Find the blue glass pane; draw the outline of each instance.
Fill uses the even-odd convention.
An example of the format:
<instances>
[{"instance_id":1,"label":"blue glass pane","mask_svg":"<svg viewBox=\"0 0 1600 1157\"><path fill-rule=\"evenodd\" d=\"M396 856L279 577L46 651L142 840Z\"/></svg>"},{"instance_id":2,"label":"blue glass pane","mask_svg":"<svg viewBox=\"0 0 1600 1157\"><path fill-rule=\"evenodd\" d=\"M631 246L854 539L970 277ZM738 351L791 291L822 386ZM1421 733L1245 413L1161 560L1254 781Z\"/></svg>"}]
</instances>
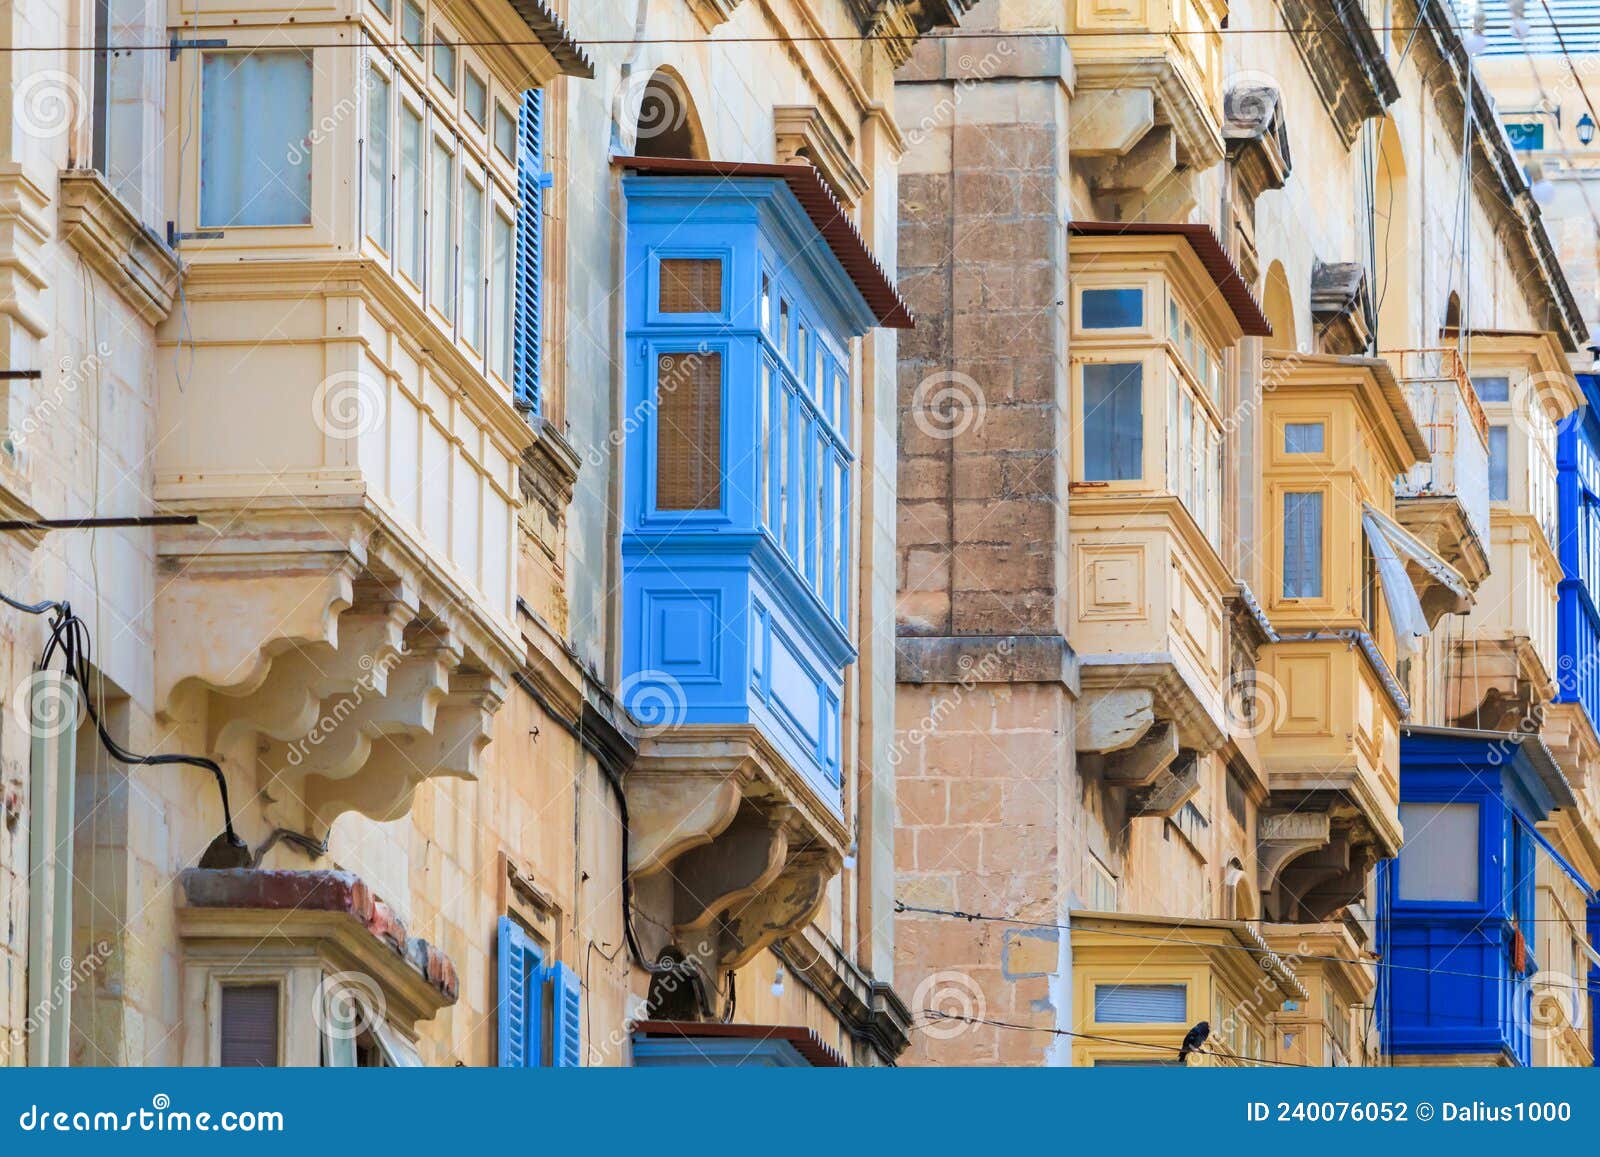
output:
<instances>
[{"instance_id":1,"label":"blue glass pane","mask_svg":"<svg viewBox=\"0 0 1600 1157\"><path fill-rule=\"evenodd\" d=\"M1509 379L1504 376L1487 376L1485 377L1473 377L1472 381L1481 401L1490 402L1504 402L1509 401Z\"/></svg>"},{"instance_id":2,"label":"blue glass pane","mask_svg":"<svg viewBox=\"0 0 1600 1157\"><path fill-rule=\"evenodd\" d=\"M1508 428L1504 426L1492 426L1489 431L1488 449L1489 453L1489 496L1492 501L1507 501L1509 490L1508 456L1507 452Z\"/></svg>"},{"instance_id":3,"label":"blue glass pane","mask_svg":"<svg viewBox=\"0 0 1600 1157\"><path fill-rule=\"evenodd\" d=\"M1088 329L1135 328L1143 326L1143 290L1139 288L1117 288L1113 289L1085 289L1081 296L1081 328Z\"/></svg>"},{"instance_id":4,"label":"blue glass pane","mask_svg":"<svg viewBox=\"0 0 1600 1157\"><path fill-rule=\"evenodd\" d=\"M1111 481L1136 480L1142 476L1142 363L1086 364L1083 368L1083 409L1084 479L1088 481Z\"/></svg>"},{"instance_id":5,"label":"blue glass pane","mask_svg":"<svg viewBox=\"0 0 1600 1157\"><path fill-rule=\"evenodd\" d=\"M200 225L217 227L303 225L311 222L311 165L308 144L312 119L312 58L305 50L204 55L202 67Z\"/></svg>"},{"instance_id":6,"label":"blue glass pane","mask_svg":"<svg viewBox=\"0 0 1600 1157\"><path fill-rule=\"evenodd\" d=\"M1283 593L1284 598L1319 598L1322 594L1323 496L1321 492L1291 492L1284 495Z\"/></svg>"},{"instance_id":7,"label":"blue glass pane","mask_svg":"<svg viewBox=\"0 0 1600 1157\"><path fill-rule=\"evenodd\" d=\"M1286 453L1322 453L1325 449L1325 428L1322 422L1314 423L1287 423L1284 428L1284 449Z\"/></svg>"}]
</instances>

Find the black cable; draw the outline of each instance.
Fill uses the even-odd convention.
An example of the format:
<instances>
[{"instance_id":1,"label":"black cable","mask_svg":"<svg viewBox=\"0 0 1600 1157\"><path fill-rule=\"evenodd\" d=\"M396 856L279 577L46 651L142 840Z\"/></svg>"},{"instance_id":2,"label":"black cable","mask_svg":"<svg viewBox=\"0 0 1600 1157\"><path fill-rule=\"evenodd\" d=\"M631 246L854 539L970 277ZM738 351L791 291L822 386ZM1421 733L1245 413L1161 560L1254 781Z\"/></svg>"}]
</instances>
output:
<instances>
[{"instance_id":1,"label":"black cable","mask_svg":"<svg viewBox=\"0 0 1600 1157\"><path fill-rule=\"evenodd\" d=\"M1179 1047L1078 1032L1052 1027L1027 1025L1013 1022L941 1012L935 1009L924 1009L923 1012L938 1020L951 1021L1023 1031L1040 1032L1075 1038L1186 1055ZM1214 1049L1202 1049L1197 1051L1203 1055L1225 1058L1251 1064L1305 1068L1322 1067L1293 1062L1250 1057Z\"/></svg>"},{"instance_id":2,"label":"black cable","mask_svg":"<svg viewBox=\"0 0 1600 1157\"><path fill-rule=\"evenodd\" d=\"M23 603L0 592L0 601L17 610L34 615L50 613L49 637L35 668L36 673L48 670L58 648L63 658L63 671L80 689L88 717L93 722L102 745L113 758L126 765L157 766L191 766L212 772L216 782L223 810L225 847L220 849L214 841L202 858L202 866L242 866L250 862L250 850L234 829L226 779L219 764L207 757L178 754L139 755L122 747L108 732L93 701L89 673L91 646L87 624L72 611L68 601L47 601L35 604Z\"/></svg>"}]
</instances>

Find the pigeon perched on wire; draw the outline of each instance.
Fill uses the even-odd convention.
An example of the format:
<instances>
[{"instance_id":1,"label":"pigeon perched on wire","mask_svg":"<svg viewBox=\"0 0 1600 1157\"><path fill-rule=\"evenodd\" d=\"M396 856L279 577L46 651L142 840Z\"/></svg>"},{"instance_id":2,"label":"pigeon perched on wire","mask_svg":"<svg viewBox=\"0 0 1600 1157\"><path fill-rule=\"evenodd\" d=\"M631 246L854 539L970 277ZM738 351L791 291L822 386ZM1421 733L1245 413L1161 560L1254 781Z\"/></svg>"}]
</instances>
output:
<instances>
[{"instance_id":1,"label":"pigeon perched on wire","mask_svg":"<svg viewBox=\"0 0 1600 1157\"><path fill-rule=\"evenodd\" d=\"M1204 1045L1209 1038L1211 1029L1208 1021L1201 1021L1192 1027L1185 1036L1179 1049L1178 1062L1187 1066L1189 1055L1201 1051Z\"/></svg>"}]
</instances>

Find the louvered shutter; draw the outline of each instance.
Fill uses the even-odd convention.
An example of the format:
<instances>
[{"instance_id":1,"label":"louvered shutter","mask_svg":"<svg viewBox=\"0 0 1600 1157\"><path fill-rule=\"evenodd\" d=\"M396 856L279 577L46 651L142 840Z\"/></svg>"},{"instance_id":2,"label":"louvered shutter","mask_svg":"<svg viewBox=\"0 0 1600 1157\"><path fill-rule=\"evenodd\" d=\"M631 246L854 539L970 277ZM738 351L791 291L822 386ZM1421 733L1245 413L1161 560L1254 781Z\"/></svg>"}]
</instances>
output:
<instances>
[{"instance_id":1,"label":"louvered shutter","mask_svg":"<svg viewBox=\"0 0 1600 1157\"><path fill-rule=\"evenodd\" d=\"M581 985L577 973L564 963L557 962L550 971L554 1022L552 1026L552 1063L557 1067L582 1067L582 1000Z\"/></svg>"},{"instance_id":2,"label":"louvered shutter","mask_svg":"<svg viewBox=\"0 0 1600 1157\"><path fill-rule=\"evenodd\" d=\"M543 1048L542 1017L545 974L542 951L513 920L502 916L499 921L498 950L499 954L498 1067L535 1067L541 1064Z\"/></svg>"},{"instance_id":3,"label":"louvered shutter","mask_svg":"<svg viewBox=\"0 0 1600 1157\"><path fill-rule=\"evenodd\" d=\"M220 996L220 1051L219 1062L221 1067L270 1067L279 1065L279 985L268 984L222 986Z\"/></svg>"},{"instance_id":4,"label":"louvered shutter","mask_svg":"<svg viewBox=\"0 0 1600 1157\"><path fill-rule=\"evenodd\" d=\"M1120 985L1096 985L1094 997L1095 1020L1099 1023L1183 1023L1186 1018L1186 986L1182 984L1118 984Z\"/></svg>"},{"instance_id":5,"label":"louvered shutter","mask_svg":"<svg viewBox=\"0 0 1600 1157\"><path fill-rule=\"evenodd\" d=\"M513 387L516 404L532 413L539 413L541 396L542 291L543 273L543 208L545 191L553 180L544 168L544 92L538 88L524 92L518 126L517 160L518 192L513 348Z\"/></svg>"}]
</instances>

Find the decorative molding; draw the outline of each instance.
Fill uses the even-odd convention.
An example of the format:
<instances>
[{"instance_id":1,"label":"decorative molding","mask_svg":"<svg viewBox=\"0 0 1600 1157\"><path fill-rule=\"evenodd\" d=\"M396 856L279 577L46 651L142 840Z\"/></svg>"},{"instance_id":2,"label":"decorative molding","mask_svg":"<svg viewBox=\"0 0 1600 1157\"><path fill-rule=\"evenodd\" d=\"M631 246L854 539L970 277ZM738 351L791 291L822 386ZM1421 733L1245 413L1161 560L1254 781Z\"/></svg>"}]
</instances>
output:
<instances>
[{"instance_id":1,"label":"decorative molding","mask_svg":"<svg viewBox=\"0 0 1600 1157\"><path fill-rule=\"evenodd\" d=\"M1370 294L1365 270L1359 262L1326 263L1316 258L1311 275L1310 305L1323 353L1344 356L1361 356L1370 349L1374 332L1370 321L1376 316Z\"/></svg>"},{"instance_id":2,"label":"decorative molding","mask_svg":"<svg viewBox=\"0 0 1600 1157\"><path fill-rule=\"evenodd\" d=\"M78 169L61 172L59 216L61 237L82 255L147 323L156 324L167 318L177 297L182 269L178 256L125 205L96 170Z\"/></svg>"},{"instance_id":3,"label":"decorative molding","mask_svg":"<svg viewBox=\"0 0 1600 1157\"><path fill-rule=\"evenodd\" d=\"M1223 134L1228 161L1233 168L1240 187L1250 203L1252 216L1254 200L1264 191L1283 188L1293 166L1280 91L1271 85L1237 84L1228 90L1224 98Z\"/></svg>"},{"instance_id":4,"label":"decorative molding","mask_svg":"<svg viewBox=\"0 0 1600 1157\"><path fill-rule=\"evenodd\" d=\"M43 338L49 331L49 321L41 300L50 283L44 249L52 234L49 216L50 194L27 174L19 163L0 163L0 316L10 317L34 338Z\"/></svg>"},{"instance_id":5,"label":"decorative molding","mask_svg":"<svg viewBox=\"0 0 1600 1157\"><path fill-rule=\"evenodd\" d=\"M781 105L774 108L775 161L782 164L804 162L814 165L835 196L847 210L853 210L869 190L869 182L851 157L848 145L834 130L819 108L813 105Z\"/></svg>"},{"instance_id":6,"label":"decorative molding","mask_svg":"<svg viewBox=\"0 0 1600 1157\"><path fill-rule=\"evenodd\" d=\"M873 978L821 929L812 923L795 933L778 939L770 947L779 960L822 1001L854 1040L867 1044L885 1064L893 1064L908 1047L913 1015L892 985Z\"/></svg>"},{"instance_id":7,"label":"decorative molding","mask_svg":"<svg viewBox=\"0 0 1600 1157\"><path fill-rule=\"evenodd\" d=\"M1354 143L1364 121L1383 115L1388 105L1399 99L1400 93L1380 43L1362 9L1360 0L1334 0L1330 3L1319 3L1314 0L1277 0L1281 16L1307 68L1307 72L1346 148Z\"/></svg>"},{"instance_id":8,"label":"decorative molding","mask_svg":"<svg viewBox=\"0 0 1600 1157\"><path fill-rule=\"evenodd\" d=\"M688 5L706 32L710 33L718 26L729 19L743 0L686 0Z\"/></svg>"}]
</instances>

